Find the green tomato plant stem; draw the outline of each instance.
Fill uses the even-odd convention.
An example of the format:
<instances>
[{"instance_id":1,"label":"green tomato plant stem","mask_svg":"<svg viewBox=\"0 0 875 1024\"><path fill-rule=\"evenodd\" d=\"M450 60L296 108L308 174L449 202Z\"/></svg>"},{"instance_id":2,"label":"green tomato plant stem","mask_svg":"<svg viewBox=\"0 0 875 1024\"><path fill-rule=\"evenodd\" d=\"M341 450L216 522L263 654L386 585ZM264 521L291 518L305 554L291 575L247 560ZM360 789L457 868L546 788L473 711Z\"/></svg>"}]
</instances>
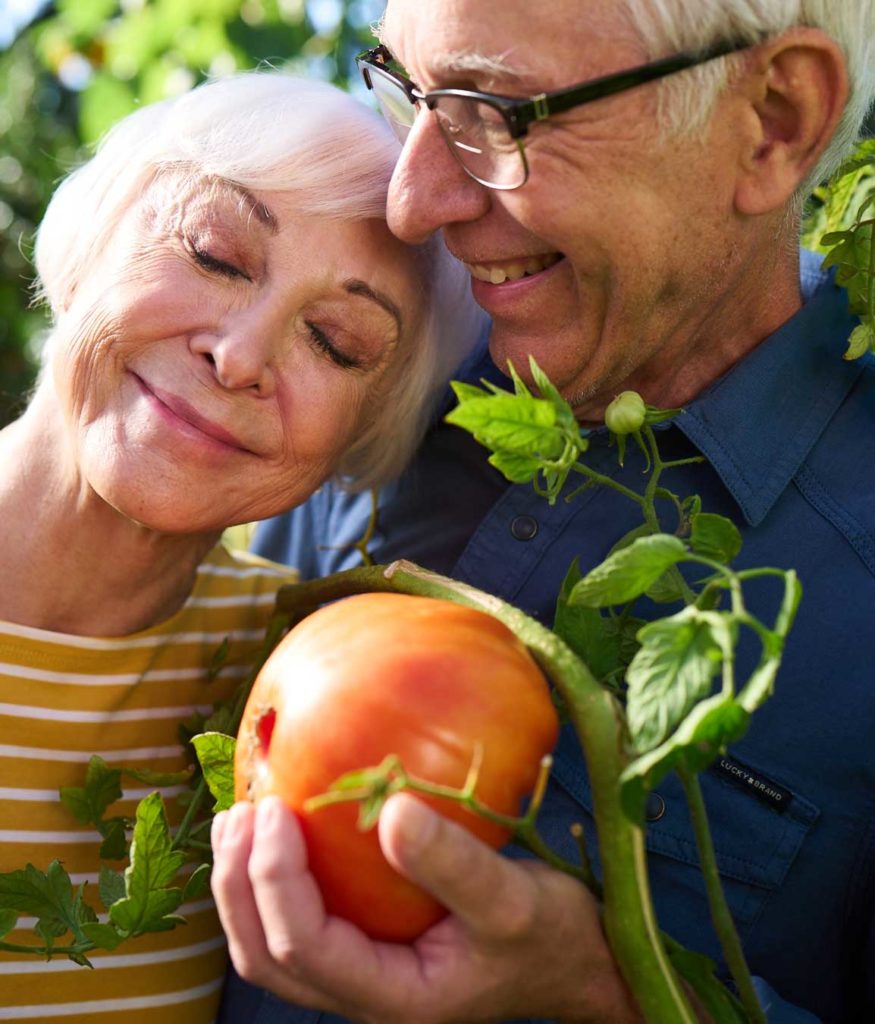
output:
<instances>
[{"instance_id":1,"label":"green tomato plant stem","mask_svg":"<svg viewBox=\"0 0 875 1024\"><path fill-rule=\"evenodd\" d=\"M390 566L355 569L284 588L278 593L278 609L290 612L360 592L389 591L446 599L484 611L501 620L531 651L553 681L565 701L589 766L603 875L604 895L603 920L608 940L619 967L648 1024L695 1024L697 1019L665 951L653 911L647 872L643 829L625 816L620 801L620 775L627 762L623 716L613 696L596 681L585 664L551 631L506 602L469 586L397 561Z\"/></svg>"},{"instance_id":2,"label":"green tomato plant stem","mask_svg":"<svg viewBox=\"0 0 875 1024\"><path fill-rule=\"evenodd\" d=\"M759 1003L737 931L726 901L719 875L714 848L707 820L707 814L698 777L681 765L678 770L691 817L712 920L728 968L735 982L741 1002L752 1024L767 1024L767 1019Z\"/></svg>"}]
</instances>

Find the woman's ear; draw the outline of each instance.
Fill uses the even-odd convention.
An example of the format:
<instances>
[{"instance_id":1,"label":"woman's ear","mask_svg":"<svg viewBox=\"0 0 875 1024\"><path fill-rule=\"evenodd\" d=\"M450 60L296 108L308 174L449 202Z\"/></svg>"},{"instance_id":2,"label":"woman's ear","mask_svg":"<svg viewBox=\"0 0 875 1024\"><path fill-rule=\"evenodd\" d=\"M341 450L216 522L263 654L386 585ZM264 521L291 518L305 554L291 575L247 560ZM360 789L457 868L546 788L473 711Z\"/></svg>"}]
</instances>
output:
<instances>
[{"instance_id":1,"label":"woman's ear","mask_svg":"<svg viewBox=\"0 0 875 1024\"><path fill-rule=\"evenodd\" d=\"M750 140L743 153L735 193L735 205L739 213L750 215L768 213L784 206L815 165L834 133L848 98L849 90L845 60L841 49L829 36L817 29L796 28L757 48L754 68L749 71L743 86L749 105L748 125L752 125Z\"/></svg>"}]
</instances>

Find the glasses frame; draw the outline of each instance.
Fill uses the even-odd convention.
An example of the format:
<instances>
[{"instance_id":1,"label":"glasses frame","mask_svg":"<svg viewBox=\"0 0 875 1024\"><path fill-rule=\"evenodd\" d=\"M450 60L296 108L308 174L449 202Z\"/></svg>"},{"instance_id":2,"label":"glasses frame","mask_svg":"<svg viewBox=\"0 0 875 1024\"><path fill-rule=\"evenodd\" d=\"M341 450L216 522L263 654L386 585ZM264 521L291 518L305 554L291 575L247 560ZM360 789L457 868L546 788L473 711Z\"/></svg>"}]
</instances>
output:
<instances>
[{"instance_id":1,"label":"glasses frame","mask_svg":"<svg viewBox=\"0 0 875 1024\"><path fill-rule=\"evenodd\" d=\"M609 96L614 95L750 47L748 42L732 41L717 44L697 55L683 53L586 81L561 89L520 98L466 89L444 88L423 92L408 78L387 65L395 59L389 50L382 44L358 54L356 62L367 88L373 90L371 75L377 73L388 78L401 88L414 108L421 102L431 111L443 96L471 100L490 106L500 114L506 125L511 138L517 142L524 168L524 179L516 185L497 185L477 177L463 162L455 147L446 139L453 154L468 175L489 188L507 190L518 188L527 181L529 171L522 139L527 135L531 125L545 121L553 116Z\"/></svg>"}]
</instances>

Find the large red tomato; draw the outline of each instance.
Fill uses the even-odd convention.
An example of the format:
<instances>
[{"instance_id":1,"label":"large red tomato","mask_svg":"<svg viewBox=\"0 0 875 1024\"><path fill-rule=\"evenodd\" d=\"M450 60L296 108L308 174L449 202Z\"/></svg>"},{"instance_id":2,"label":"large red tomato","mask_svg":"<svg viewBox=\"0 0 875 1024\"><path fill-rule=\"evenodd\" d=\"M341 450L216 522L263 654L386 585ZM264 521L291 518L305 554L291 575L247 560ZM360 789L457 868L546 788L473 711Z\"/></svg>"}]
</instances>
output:
<instances>
[{"instance_id":1,"label":"large red tomato","mask_svg":"<svg viewBox=\"0 0 875 1024\"><path fill-rule=\"evenodd\" d=\"M461 789L478 748L482 744L482 765L475 793L489 808L515 816L535 783L541 758L552 750L557 738L557 719L546 681L526 649L504 625L490 615L446 601L387 593L353 596L322 608L291 630L262 667L247 704L238 737L235 769L237 798L257 800L270 793L280 796L298 814L306 839L310 869L318 881L328 912L351 920L373 938L409 942L446 913L433 898L395 872L382 855L376 830L357 830L358 807L350 802L308 812L302 807L308 798L326 792L343 773L377 765L389 754L397 754L408 774ZM497 848L508 838L504 830L450 801L428 797L429 803Z\"/></svg>"}]
</instances>

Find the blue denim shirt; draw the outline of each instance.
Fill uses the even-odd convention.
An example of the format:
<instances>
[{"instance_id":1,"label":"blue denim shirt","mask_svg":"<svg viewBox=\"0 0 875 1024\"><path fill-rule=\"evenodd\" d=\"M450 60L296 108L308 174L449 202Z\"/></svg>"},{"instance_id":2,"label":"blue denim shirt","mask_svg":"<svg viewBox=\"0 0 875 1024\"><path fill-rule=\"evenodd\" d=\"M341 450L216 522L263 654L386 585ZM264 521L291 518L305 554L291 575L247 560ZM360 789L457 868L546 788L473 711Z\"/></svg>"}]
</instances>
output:
<instances>
[{"instance_id":1,"label":"blue denim shirt","mask_svg":"<svg viewBox=\"0 0 875 1024\"><path fill-rule=\"evenodd\" d=\"M855 324L842 293L807 254L802 261L804 308L661 430L660 449L671 459L702 453L708 461L673 471L666 484L679 494L699 493L705 509L733 517L745 539L736 565L796 567L805 591L772 697L755 715L747 735L729 751L729 759L703 773L702 784L727 897L772 1024L875 1022L875 521L875 360L842 361L848 334ZM613 541L638 523L636 506L612 490L596 489L550 507L527 486L508 485L487 465L484 452L464 432L438 423L405 477L382 494L379 530L371 549L380 563L402 556L476 584L550 623L559 582L575 556L584 571L604 558ZM721 961L710 923L689 820L679 783L669 777L651 801L647 835L652 886L660 926L681 942ZM299 565L307 576L356 565L359 556L342 546L363 535L370 499L326 486L306 506L262 526L256 544L261 553ZM568 825L581 820L594 847L589 782L575 735L568 729L560 740L551 787L539 822L548 841L572 859ZM255 1024L333 1024L339 1018L287 1006L231 977L222 1020ZM640 490L642 461L631 447L623 469L598 431L586 459L596 468ZM747 594L752 611L771 622L778 597L773 582ZM745 679L759 653L753 644L740 650L738 679ZM469 376L498 375L485 355Z\"/></svg>"}]
</instances>

